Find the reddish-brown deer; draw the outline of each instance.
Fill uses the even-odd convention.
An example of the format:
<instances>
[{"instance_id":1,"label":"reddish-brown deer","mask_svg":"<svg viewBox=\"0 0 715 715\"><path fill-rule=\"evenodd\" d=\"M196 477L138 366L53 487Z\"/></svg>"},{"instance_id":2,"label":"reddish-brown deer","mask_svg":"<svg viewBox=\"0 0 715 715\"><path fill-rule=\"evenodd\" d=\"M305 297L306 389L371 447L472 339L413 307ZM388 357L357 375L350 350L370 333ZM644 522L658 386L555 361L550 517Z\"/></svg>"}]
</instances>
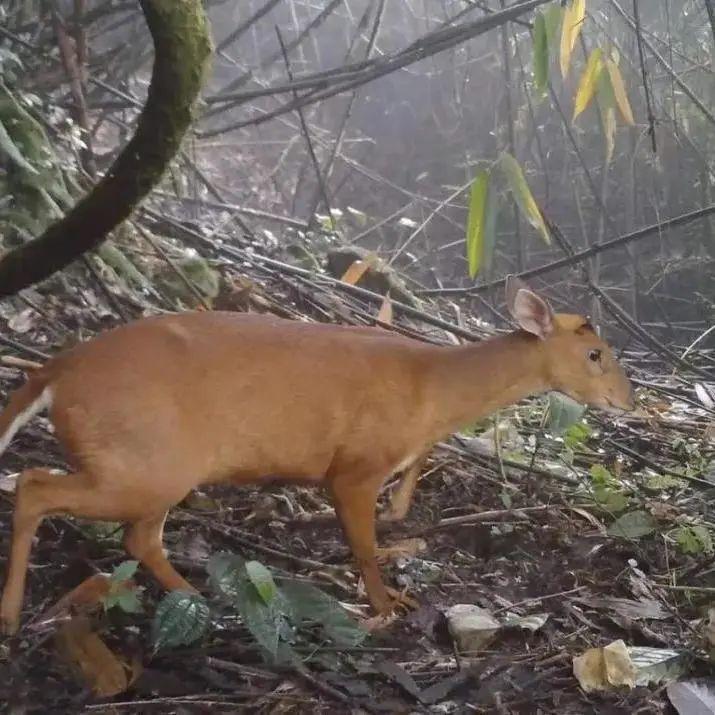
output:
<instances>
[{"instance_id":1,"label":"reddish-brown deer","mask_svg":"<svg viewBox=\"0 0 715 715\"><path fill-rule=\"evenodd\" d=\"M18 628L31 543L43 517L56 514L126 523L125 548L168 589L193 589L168 561L161 545L167 511L197 486L227 481L238 485L273 479L323 485L328 489L375 611L386 614L394 606L393 592L385 587L376 562L375 511L379 490L392 474L408 470L393 503L392 516L406 513L424 456L434 444L470 422L530 395L556 389L583 403L609 410L632 410L632 387L608 346L579 315L555 314L546 301L516 279L507 279L507 305L520 329L479 343L443 347L412 340L384 330L298 322L257 315L216 312L195 312L142 319L105 333L58 355L32 374L12 396L0 418L0 453L20 428L45 407L74 472L61 476L41 468L25 470L18 479L11 550L0 610L2 629L11 634Z\"/></svg>"}]
</instances>

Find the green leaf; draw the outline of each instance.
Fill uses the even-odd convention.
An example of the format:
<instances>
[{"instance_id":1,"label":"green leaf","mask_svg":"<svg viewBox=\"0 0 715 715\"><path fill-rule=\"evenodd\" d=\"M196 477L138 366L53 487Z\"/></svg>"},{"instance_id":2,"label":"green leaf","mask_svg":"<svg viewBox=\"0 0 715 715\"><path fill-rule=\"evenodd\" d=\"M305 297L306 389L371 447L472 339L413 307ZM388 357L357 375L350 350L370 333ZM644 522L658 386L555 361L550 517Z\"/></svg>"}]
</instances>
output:
<instances>
[{"instance_id":1,"label":"green leaf","mask_svg":"<svg viewBox=\"0 0 715 715\"><path fill-rule=\"evenodd\" d=\"M248 577L266 605L270 605L277 593L277 587L269 570L261 563L257 561L247 561L245 567Z\"/></svg>"},{"instance_id":2,"label":"green leaf","mask_svg":"<svg viewBox=\"0 0 715 715\"><path fill-rule=\"evenodd\" d=\"M320 625L330 639L339 647L353 647L364 641L368 634L345 610L335 598L309 584L293 581L289 581L281 584L281 590L291 605L295 619L314 622Z\"/></svg>"},{"instance_id":3,"label":"green leaf","mask_svg":"<svg viewBox=\"0 0 715 715\"><path fill-rule=\"evenodd\" d=\"M585 411L585 406L566 396L555 392L549 393L548 417L546 427L552 434L558 436L581 419Z\"/></svg>"},{"instance_id":4,"label":"green leaf","mask_svg":"<svg viewBox=\"0 0 715 715\"><path fill-rule=\"evenodd\" d=\"M192 592L172 591L163 598L158 605L152 624L152 639L155 650L182 645L188 645L199 639L207 629L210 617L209 607L206 601L201 595Z\"/></svg>"},{"instance_id":5,"label":"green leaf","mask_svg":"<svg viewBox=\"0 0 715 715\"><path fill-rule=\"evenodd\" d=\"M123 587L111 592L103 599L104 610L108 610L113 607L117 607L127 613L141 613L143 609L137 588L129 588Z\"/></svg>"},{"instance_id":6,"label":"green leaf","mask_svg":"<svg viewBox=\"0 0 715 715\"><path fill-rule=\"evenodd\" d=\"M656 523L654 518L645 511L640 510L626 513L622 515L609 526L607 531L609 535L629 539L637 539L653 532L656 528Z\"/></svg>"},{"instance_id":7,"label":"green leaf","mask_svg":"<svg viewBox=\"0 0 715 715\"><path fill-rule=\"evenodd\" d=\"M499 208L497 192L493 181L490 180L487 195L487 200L485 212L485 220L482 257L484 270L487 271L491 270L496 240L496 225L499 212Z\"/></svg>"},{"instance_id":8,"label":"green leaf","mask_svg":"<svg viewBox=\"0 0 715 715\"><path fill-rule=\"evenodd\" d=\"M233 601L241 616L246 626L259 645L267 651L272 658L276 658L280 638L282 617L278 611L264 602L254 585L249 580L240 580Z\"/></svg>"},{"instance_id":9,"label":"green leaf","mask_svg":"<svg viewBox=\"0 0 715 715\"><path fill-rule=\"evenodd\" d=\"M598 484L593 486L593 496L596 503L603 511L612 514L617 514L625 510L628 505L628 499L624 493L612 487L601 484Z\"/></svg>"},{"instance_id":10,"label":"green leaf","mask_svg":"<svg viewBox=\"0 0 715 715\"><path fill-rule=\"evenodd\" d=\"M567 449L574 450L586 442L591 437L592 431L590 427L582 421L578 421L567 428L563 434L564 444Z\"/></svg>"},{"instance_id":11,"label":"green leaf","mask_svg":"<svg viewBox=\"0 0 715 715\"><path fill-rule=\"evenodd\" d=\"M549 45L546 24L546 20L543 13L538 13L535 18L533 34L534 54L534 79L536 88L542 93L545 91L548 80L549 58Z\"/></svg>"},{"instance_id":12,"label":"green leaf","mask_svg":"<svg viewBox=\"0 0 715 715\"><path fill-rule=\"evenodd\" d=\"M540 232L546 244L550 244L551 240L541 212L536 203L525 179L521 168L516 159L507 152L503 152L500 157L499 164L510 188L513 196L523 215L532 226Z\"/></svg>"},{"instance_id":13,"label":"green leaf","mask_svg":"<svg viewBox=\"0 0 715 715\"><path fill-rule=\"evenodd\" d=\"M556 41L558 37L559 28L562 20L563 8L559 2L554 2L543 11L547 36L547 43L550 51L557 45Z\"/></svg>"},{"instance_id":14,"label":"green leaf","mask_svg":"<svg viewBox=\"0 0 715 715\"><path fill-rule=\"evenodd\" d=\"M595 485L604 485L617 484L618 482L609 470L604 466L600 464L593 464L590 469L590 475Z\"/></svg>"},{"instance_id":15,"label":"green leaf","mask_svg":"<svg viewBox=\"0 0 715 715\"><path fill-rule=\"evenodd\" d=\"M114 570L111 576L111 581L116 582L125 581L133 577L137 570L139 563L137 560L127 560L118 565Z\"/></svg>"},{"instance_id":16,"label":"green leaf","mask_svg":"<svg viewBox=\"0 0 715 715\"><path fill-rule=\"evenodd\" d=\"M681 526L674 530L673 534L679 547L684 553L696 555L704 553L712 553L713 549L713 541L711 533L705 526L699 525Z\"/></svg>"},{"instance_id":17,"label":"green leaf","mask_svg":"<svg viewBox=\"0 0 715 715\"><path fill-rule=\"evenodd\" d=\"M213 555L209 560L207 566L207 571L210 577L209 582L214 591L218 594L232 600L236 597L242 583L246 582L248 578L245 566L245 559L235 554L228 552L224 552Z\"/></svg>"},{"instance_id":18,"label":"green leaf","mask_svg":"<svg viewBox=\"0 0 715 715\"><path fill-rule=\"evenodd\" d=\"M0 156L4 153L16 166L29 174L38 175L40 174L25 157L23 153L17 146L6 129L1 120L0 122Z\"/></svg>"},{"instance_id":19,"label":"green leaf","mask_svg":"<svg viewBox=\"0 0 715 715\"><path fill-rule=\"evenodd\" d=\"M471 187L467 226L466 243L469 275L472 279L477 275L482 261L484 245L485 214L490 174L485 170L481 170L473 181Z\"/></svg>"}]
</instances>

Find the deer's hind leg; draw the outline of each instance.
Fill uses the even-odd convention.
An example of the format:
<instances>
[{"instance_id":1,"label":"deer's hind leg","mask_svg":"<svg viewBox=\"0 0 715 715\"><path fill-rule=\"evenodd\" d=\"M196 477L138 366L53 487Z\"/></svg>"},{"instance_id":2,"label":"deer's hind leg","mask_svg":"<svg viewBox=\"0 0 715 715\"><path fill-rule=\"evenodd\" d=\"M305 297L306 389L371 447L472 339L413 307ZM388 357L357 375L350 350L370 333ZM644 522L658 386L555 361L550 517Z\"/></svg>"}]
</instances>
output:
<instances>
[{"instance_id":1,"label":"deer's hind leg","mask_svg":"<svg viewBox=\"0 0 715 715\"><path fill-rule=\"evenodd\" d=\"M96 479L92 474L82 471L66 475L56 475L45 469L31 469L23 472L18 479L10 555L5 584L0 605L0 631L12 635L18 628L32 541L42 520L46 516L64 514L86 519L128 522L142 526L130 526L128 533L128 543L162 583L186 584L166 561L160 548L155 548L159 542L165 514L169 507L180 500L181 494L165 505L157 504L156 495L147 495L136 489L136 482L130 487L121 488L122 480ZM151 521L147 513L147 503L155 515L158 509L162 518ZM151 543L151 549L141 546Z\"/></svg>"}]
</instances>

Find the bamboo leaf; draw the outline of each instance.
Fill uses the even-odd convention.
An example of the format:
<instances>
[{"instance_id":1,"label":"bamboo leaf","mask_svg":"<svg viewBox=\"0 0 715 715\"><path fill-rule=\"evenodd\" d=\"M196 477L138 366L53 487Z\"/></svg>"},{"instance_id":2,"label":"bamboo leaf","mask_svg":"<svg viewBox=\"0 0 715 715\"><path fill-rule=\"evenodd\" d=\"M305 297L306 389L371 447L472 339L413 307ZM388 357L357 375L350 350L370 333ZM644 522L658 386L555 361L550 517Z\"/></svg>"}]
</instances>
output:
<instances>
[{"instance_id":1,"label":"bamboo leaf","mask_svg":"<svg viewBox=\"0 0 715 715\"><path fill-rule=\"evenodd\" d=\"M617 64L611 59L606 59L606 66L612 89L615 97L616 103L625 122L630 125L634 125L634 119L623 79Z\"/></svg>"},{"instance_id":2,"label":"bamboo leaf","mask_svg":"<svg viewBox=\"0 0 715 715\"><path fill-rule=\"evenodd\" d=\"M546 243L550 245L551 239L542 215L526 181L521 168L516 159L507 152L502 152L499 162L500 167L508 183L514 198L525 218L535 229L539 231Z\"/></svg>"},{"instance_id":3,"label":"bamboo leaf","mask_svg":"<svg viewBox=\"0 0 715 715\"><path fill-rule=\"evenodd\" d=\"M600 72L597 84L597 98L606 147L606 163L608 164L612 158L615 146L616 119L615 98L607 72Z\"/></svg>"},{"instance_id":4,"label":"bamboo leaf","mask_svg":"<svg viewBox=\"0 0 715 715\"><path fill-rule=\"evenodd\" d=\"M602 56L602 52L600 48L596 48L591 53L588 59L586 67L580 79L576 95L574 106L573 121L585 110L593 98L596 92L598 80L603 68Z\"/></svg>"},{"instance_id":5,"label":"bamboo leaf","mask_svg":"<svg viewBox=\"0 0 715 715\"><path fill-rule=\"evenodd\" d=\"M471 186L469 208L467 224L466 244L469 275L473 279L477 274L481 265L483 253L483 242L484 236L486 200L489 182L489 173L483 169L474 179Z\"/></svg>"},{"instance_id":6,"label":"bamboo leaf","mask_svg":"<svg viewBox=\"0 0 715 715\"><path fill-rule=\"evenodd\" d=\"M571 56L583 24L585 17L585 0L572 0L571 4L564 9L563 16L560 50L560 63L562 76L565 80L569 71Z\"/></svg>"},{"instance_id":7,"label":"bamboo leaf","mask_svg":"<svg viewBox=\"0 0 715 715\"><path fill-rule=\"evenodd\" d=\"M555 2L548 6L543 12L547 37L547 42L549 49L549 54L551 54L551 49L557 46L559 22L561 22L563 14L563 9L560 3Z\"/></svg>"},{"instance_id":8,"label":"bamboo leaf","mask_svg":"<svg viewBox=\"0 0 715 715\"><path fill-rule=\"evenodd\" d=\"M483 247L483 262L484 270L488 271L491 269L496 241L496 223L499 211L496 188L494 182L490 181L487 193L487 199L485 213Z\"/></svg>"},{"instance_id":9,"label":"bamboo leaf","mask_svg":"<svg viewBox=\"0 0 715 715\"><path fill-rule=\"evenodd\" d=\"M543 13L538 13L534 23L534 36L533 40L534 48L534 79L537 90L542 93L545 91L548 79L549 55L549 48L545 17Z\"/></svg>"},{"instance_id":10,"label":"bamboo leaf","mask_svg":"<svg viewBox=\"0 0 715 715\"><path fill-rule=\"evenodd\" d=\"M609 107L603 112L602 117L604 136L606 144L606 164L609 164L612 158L615 146L616 116L614 107Z\"/></svg>"}]
</instances>

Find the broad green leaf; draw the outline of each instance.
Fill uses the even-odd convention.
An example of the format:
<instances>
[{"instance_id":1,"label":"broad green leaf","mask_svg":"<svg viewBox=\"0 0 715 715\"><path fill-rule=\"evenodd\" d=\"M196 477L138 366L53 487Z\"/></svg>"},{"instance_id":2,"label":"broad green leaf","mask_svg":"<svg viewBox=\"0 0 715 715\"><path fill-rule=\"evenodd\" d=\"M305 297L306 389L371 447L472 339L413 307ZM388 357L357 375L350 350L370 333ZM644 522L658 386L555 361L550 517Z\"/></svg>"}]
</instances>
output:
<instances>
[{"instance_id":1,"label":"broad green leaf","mask_svg":"<svg viewBox=\"0 0 715 715\"><path fill-rule=\"evenodd\" d=\"M685 554L692 554L711 553L713 550L713 540L710 532L704 525L697 525L689 526L683 525L674 530L674 536L679 547Z\"/></svg>"},{"instance_id":2,"label":"broad green leaf","mask_svg":"<svg viewBox=\"0 0 715 715\"><path fill-rule=\"evenodd\" d=\"M549 395L547 430L558 437L560 435L581 419L585 411L585 406L566 396L552 391Z\"/></svg>"},{"instance_id":3,"label":"broad green leaf","mask_svg":"<svg viewBox=\"0 0 715 715\"><path fill-rule=\"evenodd\" d=\"M467 226L466 242L469 276L473 279L478 272L482 262L484 243L485 213L490 174L484 170L479 172L473 181L471 187Z\"/></svg>"},{"instance_id":4,"label":"broad green leaf","mask_svg":"<svg viewBox=\"0 0 715 715\"><path fill-rule=\"evenodd\" d=\"M163 598L158 605L152 624L152 639L155 650L182 645L188 645L199 639L205 632L209 622L210 614L208 604L202 596L196 593L180 591L172 591Z\"/></svg>"},{"instance_id":5,"label":"broad green leaf","mask_svg":"<svg viewBox=\"0 0 715 715\"><path fill-rule=\"evenodd\" d=\"M603 69L602 52L601 48L595 48L591 53L588 59L586 67L579 81L579 85L577 91L574 106L573 121L577 118L579 114L585 110L595 94L599 76Z\"/></svg>"},{"instance_id":6,"label":"broad green leaf","mask_svg":"<svg viewBox=\"0 0 715 715\"><path fill-rule=\"evenodd\" d=\"M548 80L549 58L549 48L546 21L543 13L538 13L535 18L533 34L534 56L534 80L537 90L542 93L545 91Z\"/></svg>"},{"instance_id":7,"label":"broad green leaf","mask_svg":"<svg viewBox=\"0 0 715 715\"><path fill-rule=\"evenodd\" d=\"M572 53L579 35L585 16L585 0L572 0L572 2L564 9L560 47L560 64L562 76L565 79L568 75Z\"/></svg>"},{"instance_id":8,"label":"broad green leaf","mask_svg":"<svg viewBox=\"0 0 715 715\"><path fill-rule=\"evenodd\" d=\"M269 570L261 563L257 561L249 561L244 565L249 579L266 605L270 605L277 593L277 587Z\"/></svg>"},{"instance_id":9,"label":"broad green leaf","mask_svg":"<svg viewBox=\"0 0 715 715\"><path fill-rule=\"evenodd\" d=\"M111 581L116 582L125 581L133 577L137 570L139 562L136 560L127 560L118 565L114 570L111 576Z\"/></svg>"},{"instance_id":10,"label":"broad green leaf","mask_svg":"<svg viewBox=\"0 0 715 715\"><path fill-rule=\"evenodd\" d=\"M17 146L6 129L1 120L0 122L0 156L4 154L19 168L29 174L39 175L39 173L25 157L23 153Z\"/></svg>"},{"instance_id":11,"label":"broad green leaf","mask_svg":"<svg viewBox=\"0 0 715 715\"><path fill-rule=\"evenodd\" d=\"M550 244L551 240L541 212L534 199L519 164L511 154L504 152L500 155L499 163L500 167L508 183L514 198L527 221L541 233L545 243Z\"/></svg>"},{"instance_id":12,"label":"broad green leaf","mask_svg":"<svg viewBox=\"0 0 715 715\"><path fill-rule=\"evenodd\" d=\"M637 539L653 532L656 528L656 524L655 519L645 511L639 510L624 514L614 521L608 528L608 535L630 539Z\"/></svg>"},{"instance_id":13,"label":"broad green leaf","mask_svg":"<svg viewBox=\"0 0 715 715\"><path fill-rule=\"evenodd\" d=\"M241 556L228 552L214 554L208 561L207 570L211 587L220 595L226 597L231 600L235 599L242 583L246 583L248 579L245 566L246 562Z\"/></svg>"},{"instance_id":14,"label":"broad green leaf","mask_svg":"<svg viewBox=\"0 0 715 715\"><path fill-rule=\"evenodd\" d=\"M345 610L338 601L328 594L308 584L294 581L290 581L281 584L281 590L290 604L297 619L318 623L335 644L340 647L354 647L363 641L368 634Z\"/></svg>"},{"instance_id":15,"label":"broad green leaf","mask_svg":"<svg viewBox=\"0 0 715 715\"><path fill-rule=\"evenodd\" d=\"M280 639L282 616L276 609L265 603L252 583L246 579L239 581L233 601L241 616L246 626L257 642L264 649L275 659L277 654Z\"/></svg>"},{"instance_id":16,"label":"broad green leaf","mask_svg":"<svg viewBox=\"0 0 715 715\"><path fill-rule=\"evenodd\" d=\"M605 63L616 102L622 116L625 122L630 125L634 125L634 120L632 111L623 79L618 66L612 59L606 59Z\"/></svg>"}]
</instances>

